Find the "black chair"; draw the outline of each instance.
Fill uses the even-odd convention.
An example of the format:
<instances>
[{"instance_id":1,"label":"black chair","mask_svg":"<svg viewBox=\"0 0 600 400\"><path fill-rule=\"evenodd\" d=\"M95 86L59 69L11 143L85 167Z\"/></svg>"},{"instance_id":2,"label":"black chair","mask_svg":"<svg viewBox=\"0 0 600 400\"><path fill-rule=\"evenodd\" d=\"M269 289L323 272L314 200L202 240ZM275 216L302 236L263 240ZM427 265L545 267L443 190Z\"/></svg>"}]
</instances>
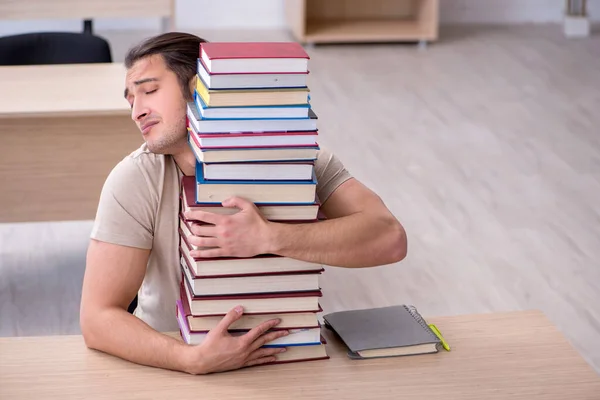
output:
<instances>
[{"instance_id":1,"label":"black chair","mask_svg":"<svg viewBox=\"0 0 600 400\"><path fill-rule=\"evenodd\" d=\"M138 300L137 294L135 297L128 307L128 312L132 314L133 314L136 308L137 308Z\"/></svg>"},{"instance_id":2,"label":"black chair","mask_svg":"<svg viewBox=\"0 0 600 400\"><path fill-rule=\"evenodd\" d=\"M0 65L32 65L55 64L100 63L113 62L109 43L103 38L87 33L65 32L39 32L0 37Z\"/></svg>"}]
</instances>

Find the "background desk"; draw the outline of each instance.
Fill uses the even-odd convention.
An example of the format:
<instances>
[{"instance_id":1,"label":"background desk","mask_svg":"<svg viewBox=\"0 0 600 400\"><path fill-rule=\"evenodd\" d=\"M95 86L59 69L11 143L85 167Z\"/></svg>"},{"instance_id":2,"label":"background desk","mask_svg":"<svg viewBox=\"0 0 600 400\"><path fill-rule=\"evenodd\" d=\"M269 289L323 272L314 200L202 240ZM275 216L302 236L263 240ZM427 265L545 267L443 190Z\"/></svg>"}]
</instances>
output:
<instances>
[{"instance_id":1,"label":"background desk","mask_svg":"<svg viewBox=\"0 0 600 400\"><path fill-rule=\"evenodd\" d=\"M141 366L86 348L80 336L28 337L0 338L0 397L14 400L27 399L101 398L220 399L397 399L475 399L498 400L515 399L598 400L600 393L600 378L539 311L498 314L429 318L429 322L436 323L452 346L452 351L409 357L354 361L346 358L344 346L325 329L330 360L256 367L228 373L198 376Z\"/></svg>"},{"instance_id":2,"label":"background desk","mask_svg":"<svg viewBox=\"0 0 600 400\"><path fill-rule=\"evenodd\" d=\"M97 64L0 67L0 135L0 222L8 222L94 219L100 191L108 173L125 156L142 144L141 135L130 117L129 105L123 97L126 70L122 64Z\"/></svg>"},{"instance_id":3,"label":"background desk","mask_svg":"<svg viewBox=\"0 0 600 400\"><path fill-rule=\"evenodd\" d=\"M1 0L0 5L0 19L20 20L27 19L79 19L90 20L95 18L128 17L140 18L147 17L162 17L162 26L163 32L175 28L175 0L54 0L50 1L44 0Z\"/></svg>"}]
</instances>

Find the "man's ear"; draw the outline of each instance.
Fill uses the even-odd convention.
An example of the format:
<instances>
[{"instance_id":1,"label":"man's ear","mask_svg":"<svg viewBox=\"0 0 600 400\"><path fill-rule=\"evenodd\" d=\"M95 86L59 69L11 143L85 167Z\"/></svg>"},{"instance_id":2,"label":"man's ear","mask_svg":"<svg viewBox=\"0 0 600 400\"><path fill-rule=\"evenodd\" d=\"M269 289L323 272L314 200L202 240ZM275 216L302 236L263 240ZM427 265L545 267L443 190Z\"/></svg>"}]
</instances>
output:
<instances>
[{"instance_id":1,"label":"man's ear","mask_svg":"<svg viewBox=\"0 0 600 400\"><path fill-rule=\"evenodd\" d=\"M190 80L189 83L189 93L191 98L193 98L193 94L196 86L197 74L194 74Z\"/></svg>"}]
</instances>

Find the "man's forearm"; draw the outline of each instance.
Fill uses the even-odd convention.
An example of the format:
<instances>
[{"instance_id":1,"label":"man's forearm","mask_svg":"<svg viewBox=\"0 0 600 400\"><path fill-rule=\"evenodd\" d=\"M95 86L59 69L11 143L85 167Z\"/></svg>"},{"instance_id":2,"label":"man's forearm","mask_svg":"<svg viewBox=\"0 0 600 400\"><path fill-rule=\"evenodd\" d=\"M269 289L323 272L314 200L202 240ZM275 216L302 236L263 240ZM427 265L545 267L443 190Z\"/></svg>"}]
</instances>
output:
<instances>
[{"instance_id":1,"label":"man's forearm","mask_svg":"<svg viewBox=\"0 0 600 400\"><path fill-rule=\"evenodd\" d=\"M357 213L339 218L312 223L298 224L270 223L270 233L267 246L270 252L284 256L332 266L351 267L366 267L394 263L404 258L406 254L406 237L403 228L394 218Z\"/></svg>"},{"instance_id":2,"label":"man's forearm","mask_svg":"<svg viewBox=\"0 0 600 400\"><path fill-rule=\"evenodd\" d=\"M82 330L86 343L90 347L116 356L135 363L167 369L187 372L188 367L184 356L187 344L174 338L165 335L156 331L138 318L119 308L109 308L98 312L90 317L85 317L82 321Z\"/></svg>"}]
</instances>

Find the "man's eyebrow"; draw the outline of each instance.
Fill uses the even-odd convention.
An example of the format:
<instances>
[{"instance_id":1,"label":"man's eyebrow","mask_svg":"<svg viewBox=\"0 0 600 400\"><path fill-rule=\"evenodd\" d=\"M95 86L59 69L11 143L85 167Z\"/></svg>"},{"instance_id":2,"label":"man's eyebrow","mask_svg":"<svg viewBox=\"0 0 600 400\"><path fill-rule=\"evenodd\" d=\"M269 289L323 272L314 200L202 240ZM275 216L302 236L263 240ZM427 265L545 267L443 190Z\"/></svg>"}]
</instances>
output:
<instances>
[{"instance_id":1,"label":"man's eyebrow","mask_svg":"<svg viewBox=\"0 0 600 400\"><path fill-rule=\"evenodd\" d=\"M141 84L149 82L157 81L160 79L156 78L146 78L134 82L134 85L137 86L141 85ZM127 98L129 93L128 89L126 88L124 91L124 97Z\"/></svg>"}]
</instances>

